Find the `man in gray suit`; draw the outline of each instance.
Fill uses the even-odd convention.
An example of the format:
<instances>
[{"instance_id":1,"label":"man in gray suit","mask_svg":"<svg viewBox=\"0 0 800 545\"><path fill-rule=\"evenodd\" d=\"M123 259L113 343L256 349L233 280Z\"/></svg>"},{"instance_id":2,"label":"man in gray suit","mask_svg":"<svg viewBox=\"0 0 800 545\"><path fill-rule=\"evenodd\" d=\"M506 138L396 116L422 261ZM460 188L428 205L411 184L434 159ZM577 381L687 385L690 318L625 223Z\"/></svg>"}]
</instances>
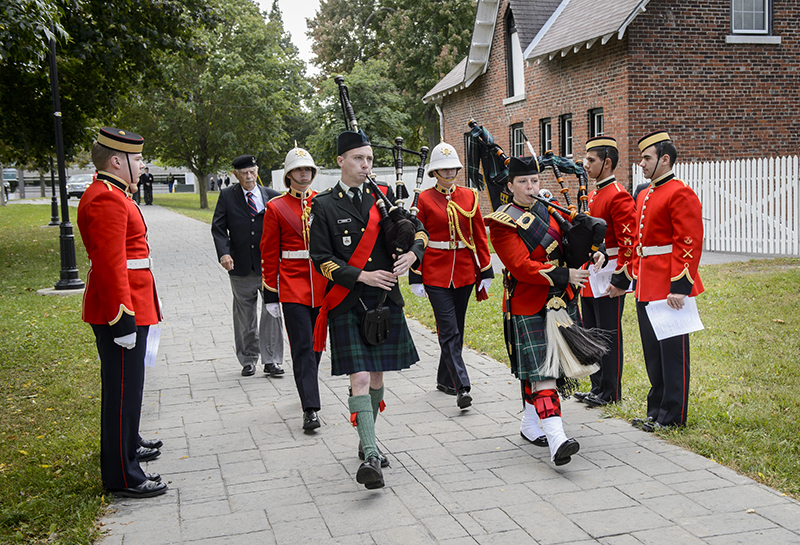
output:
<instances>
[{"instance_id":1,"label":"man in gray suit","mask_svg":"<svg viewBox=\"0 0 800 545\"><path fill-rule=\"evenodd\" d=\"M265 206L270 199L280 195L276 190L257 185L258 169L255 156L242 154L233 161L234 175L239 182L221 191L214 214L211 229L220 263L229 273L233 297L233 317L236 355L242 367L241 376L250 376L254 374L260 353L265 373L271 376L279 376L285 372L281 366L283 358L283 327L280 310L274 306L262 305L260 326L258 322L258 294L262 286L260 244Z\"/></svg>"}]
</instances>

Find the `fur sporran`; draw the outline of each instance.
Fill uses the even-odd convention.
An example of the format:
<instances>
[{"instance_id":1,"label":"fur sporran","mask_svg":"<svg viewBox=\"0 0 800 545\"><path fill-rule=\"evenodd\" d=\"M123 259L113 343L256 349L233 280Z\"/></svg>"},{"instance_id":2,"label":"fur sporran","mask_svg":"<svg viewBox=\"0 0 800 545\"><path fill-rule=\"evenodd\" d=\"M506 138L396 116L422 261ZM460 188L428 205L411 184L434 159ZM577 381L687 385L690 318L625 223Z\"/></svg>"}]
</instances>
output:
<instances>
[{"instance_id":1,"label":"fur sporran","mask_svg":"<svg viewBox=\"0 0 800 545\"><path fill-rule=\"evenodd\" d=\"M360 331L362 338L366 344L375 346L383 344L388 337L390 328L389 326L390 310L384 303L386 299L386 291L384 291L375 309L368 309L361 299L359 299L365 311L362 321Z\"/></svg>"},{"instance_id":2,"label":"fur sporran","mask_svg":"<svg viewBox=\"0 0 800 545\"><path fill-rule=\"evenodd\" d=\"M565 303L559 297L554 297L547 304L546 330L547 344L546 368L550 376L559 376L558 369L567 377L577 379L587 377L600 369L599 362L603 355L609 350L601 331L595 329L587 330L574 323L567 312Z\"/></svg>"}]
</instances>

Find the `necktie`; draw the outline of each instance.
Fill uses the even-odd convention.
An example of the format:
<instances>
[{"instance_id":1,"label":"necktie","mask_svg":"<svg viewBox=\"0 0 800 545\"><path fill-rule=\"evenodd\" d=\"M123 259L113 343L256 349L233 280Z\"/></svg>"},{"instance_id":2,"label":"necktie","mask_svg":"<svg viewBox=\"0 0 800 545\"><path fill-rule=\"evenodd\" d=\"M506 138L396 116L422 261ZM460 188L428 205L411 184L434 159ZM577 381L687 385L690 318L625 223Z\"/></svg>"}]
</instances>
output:
<instances>
[{"instance_id":1,"label":"necktie","mask_svg":"<svg viewBox=\"0 0 800 545\"><path fill-rule=\"evenodd\" d=\"M252 192L248 192L247 195L247 200L250 211L251 216L256 216L258 212L258 211Z\"/></svg>"},{"instance_id":2,"label":"necktie","mask_svg":"<svg viewBox=\"0 0 800 545\"><path fill-rule=\"evenodd\" d=\"M361 207L360 188L350 188L349 190L352 196L352 201L356 209L361 215Z\"/></svg>"}]
</instances>

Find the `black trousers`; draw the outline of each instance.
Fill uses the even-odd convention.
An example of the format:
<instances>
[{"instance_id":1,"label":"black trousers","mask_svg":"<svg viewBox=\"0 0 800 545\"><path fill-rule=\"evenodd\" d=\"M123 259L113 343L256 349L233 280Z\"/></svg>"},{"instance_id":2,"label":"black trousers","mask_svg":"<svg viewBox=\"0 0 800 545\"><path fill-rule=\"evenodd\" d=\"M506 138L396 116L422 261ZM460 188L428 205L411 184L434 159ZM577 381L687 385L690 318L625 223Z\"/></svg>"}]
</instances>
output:
<instances>
[{"instance_id":1,"label":"black trousers","mask_svg":"<svg viewBox=\"0 0 800 545\"><path fill-rule=\"evenodd\" d=\"M131 351L114 343L114 337L110 325L92 325L101 362L102 397L101 402L101 471L103 483L110 491L137 486L146 480L137 456L138 438L145 373L144 364L147 337L149 326L138 326L136 346Z\"/></svg>"},{"instance_id":2,"label":"black trousers","mask_svg":"<svg viewBox=\"0 0 800 545\"><path fill-rule=\"evenodd\" d=\"M318 379L318 370L321 353L313 351L313 332L320 307L315 308L297 303L282 303L284 321L290 346L295 384L300 398L303 410L320 410L320 399Z\"/></svg>"},{"instance_id":3,"label":"black trousers","mask_svg":"<svg viewBox=\"0 0 800 545\"><path fill-rule=\"evenodd\" d=\"M621 324L622 315L624 310L625 296L612 298L608 297L593 298L587 297L581 297L581 310L584 327L602 329L608 333L609 352L603 357L600 363L600 370L591 375L592 392L605 400L615 402L622 398L621 389L621 381L623 369L623 334Z\"/></svg>"},{"instance_id":4,"label":"black trousers","mask_svg":"<svg viewBox=\"0 0 800 545\"><path fill-rule=\"evenodd\" d=\"M690 373L690 360L689 335L682 335L658 341L646 311L647 302L637 302L637 313L646 368L651 387L647 397L647 415L662 425L685 425L687 420Z\"/></svg>"},{"instance_id":5,"label":"black trousers","mask_svg":"<svg viewBox=\"0 0 800 545\"><path fill-rule=\"evenodd\" d=\"M458 390L463 387L469 391L471 387L469 378L462 355L465 321L465 316L474 284L458 288L444 288L425 285L425 289L433 309L436 322L438 339L441 351L437 376L437 382L441 385L454 388Z\"/></svg>"},{"instance_id":6,"label":"black trousers","mask_svg":"<svg viewBox=\"0 0 800 545\"><path fill-rule=\"evenodd\" d=\"M152 205L153 201L153 189L152 185L145 185L144 188L144 200L146 205Z\"/></svg>"}]
</instances>

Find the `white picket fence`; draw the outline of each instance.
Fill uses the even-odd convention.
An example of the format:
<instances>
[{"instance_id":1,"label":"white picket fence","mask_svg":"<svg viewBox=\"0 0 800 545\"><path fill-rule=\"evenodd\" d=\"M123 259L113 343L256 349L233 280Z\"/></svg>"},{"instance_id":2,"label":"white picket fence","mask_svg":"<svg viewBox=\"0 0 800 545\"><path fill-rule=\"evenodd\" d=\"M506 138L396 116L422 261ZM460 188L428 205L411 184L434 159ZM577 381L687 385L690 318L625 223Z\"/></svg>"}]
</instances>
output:
<instances>
[{"instance_id":1,"label":"white picket fence","mask_svg":"<svg viewBox=\"0 0 800 545\"><path fill-rule=\"evenodd\" d=\"M704 249L712 251L795 256L800 255L800 163L798 156L713 162L676 164L674 170L677 178L686 182L697 194L703 206L704 234ZM640 166L633 165L633 188L645 181Z\"/></svg>"}]
</instances>

